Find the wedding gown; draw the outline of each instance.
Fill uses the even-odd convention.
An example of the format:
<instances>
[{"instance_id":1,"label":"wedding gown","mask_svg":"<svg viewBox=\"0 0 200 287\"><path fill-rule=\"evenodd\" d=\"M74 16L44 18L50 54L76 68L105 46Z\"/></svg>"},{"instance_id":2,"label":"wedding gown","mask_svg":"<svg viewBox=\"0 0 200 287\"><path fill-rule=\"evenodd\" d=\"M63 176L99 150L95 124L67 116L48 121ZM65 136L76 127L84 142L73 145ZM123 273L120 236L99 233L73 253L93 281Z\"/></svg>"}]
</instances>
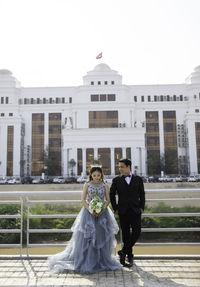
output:
<instances>
[{"instance_id":1,"label":"wedding gown","mask_svg":"<svg viewBox=\"0 0 200 287\"><path fill-rule=\"evenodd\" d=\"M99 218L94 218L84 206L82 208L75 221L71 229L73 233L68 245L64 251L48 258L48 263L50 272L55 273L62 273L72 271L79 273L94 273L107 270L117 270L122 268L115 256L114 252L116 245L116 241L115 236L118 232L119 228L112 212L108 206ZM96 196L100 197L103 200L105 200L105 183L103 182L97 183L87 182L88 189L87 202L89 203Z\"/></svg>"}]
</instances>

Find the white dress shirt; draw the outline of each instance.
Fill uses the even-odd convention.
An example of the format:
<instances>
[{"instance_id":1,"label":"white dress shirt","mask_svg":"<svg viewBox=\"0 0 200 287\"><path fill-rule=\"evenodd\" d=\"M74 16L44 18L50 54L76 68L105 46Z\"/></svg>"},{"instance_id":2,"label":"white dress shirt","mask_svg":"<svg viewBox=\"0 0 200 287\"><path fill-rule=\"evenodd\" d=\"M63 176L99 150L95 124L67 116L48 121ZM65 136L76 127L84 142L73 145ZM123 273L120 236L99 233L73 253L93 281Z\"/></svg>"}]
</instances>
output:
<instances>
[{"instance_id":1,"label":"white dress shirt","mask_svg":"<svg viewBox=\"0 0 200 287\"><path fill-rule=\"evenodd\" d=\"M127 184L131 184L130 183L132 177L132 173L130 173L130 176L125 177L125 179L127 183Z\"/></svg>"}]
</instances>

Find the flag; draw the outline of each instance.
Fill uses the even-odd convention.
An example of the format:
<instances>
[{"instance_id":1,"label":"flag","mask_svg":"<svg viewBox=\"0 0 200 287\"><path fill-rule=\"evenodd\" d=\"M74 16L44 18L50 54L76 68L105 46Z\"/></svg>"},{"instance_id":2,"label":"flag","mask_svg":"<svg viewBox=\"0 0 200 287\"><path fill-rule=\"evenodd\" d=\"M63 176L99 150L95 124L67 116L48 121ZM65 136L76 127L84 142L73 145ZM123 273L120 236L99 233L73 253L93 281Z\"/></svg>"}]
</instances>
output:
<instances>
[{"instance_id":1,"label":"flag","mask_svg":"<svg viewBox=\"0 0 200 287\"><path fill-rule=\"evenodd\" d=\"M98 59L102 58L102 52L100 53L96 56L96 59Z\"/></svg>"}]
</instances>

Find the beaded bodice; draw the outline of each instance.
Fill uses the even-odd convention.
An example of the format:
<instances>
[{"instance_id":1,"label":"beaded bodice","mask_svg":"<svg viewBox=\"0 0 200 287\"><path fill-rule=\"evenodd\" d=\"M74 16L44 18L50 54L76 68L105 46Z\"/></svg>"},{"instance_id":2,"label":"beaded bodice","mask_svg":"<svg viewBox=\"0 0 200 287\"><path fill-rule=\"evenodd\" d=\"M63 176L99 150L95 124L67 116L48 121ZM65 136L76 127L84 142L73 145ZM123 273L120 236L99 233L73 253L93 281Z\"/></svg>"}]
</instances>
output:
<instances>
[{"instance_id":1,"label":"beaded bodice","mask_svg":"<svg viewBox=\"0 0 200 287\"><path fill-rule=\"evenodd\" d=\"M105 183L103 182L98 183L94 183L90 181L88 183L87 181L88 190L88 194L87 201L89 204L91 200L96 196L97 196L102 200L104 200L105 196Z\"/></svg>"}]
</instances>

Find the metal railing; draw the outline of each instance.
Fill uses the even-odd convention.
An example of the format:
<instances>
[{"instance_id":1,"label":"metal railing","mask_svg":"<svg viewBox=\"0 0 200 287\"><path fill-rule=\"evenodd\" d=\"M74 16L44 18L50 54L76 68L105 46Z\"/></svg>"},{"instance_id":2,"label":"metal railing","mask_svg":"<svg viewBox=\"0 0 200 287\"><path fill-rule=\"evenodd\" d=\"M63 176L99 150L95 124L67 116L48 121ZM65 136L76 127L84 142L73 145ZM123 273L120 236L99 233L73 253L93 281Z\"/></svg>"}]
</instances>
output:
<instances>
[{"instance_id":1,"label":"metal railing","mask_svg":"<svg viewBox=\"0 0 200 287\"><path fill-rule=\"evenodd\" d=\"M0 218L1 219L20 219L20 229L0 229L0 233L19 233L20 235L20 243L18 244L0 244L0 247L8 247L6 248L15 247L19 247L20 249L20 256L22 256L22 249L23 231L23 201L21 197L20 198L19 200L1 200L0 203L1 205L8 204L20 204L20 214L2 215L1 213Z\"/></svg>"},{"instance_id":2,"label":"metal railing","mask_svg":"<svg viewBox=\"0 0 200 287\"><path fill-rule=\"evenodd\" d=\"M81 203L81 200L58 199L54 200L44 199L30 199L29 195L49 197L56 196L68 195L73 194L78 192L76 191L46 191L44 192L38 191L36 192L6 192L7 196L15 194L15 196L21 196L19 200L0 201L0 203L21 203L21 215L4 215L0 216L0 218L21 218L21 229L15 229L11 230L7 229L0 232L20 232L20 244L9 244L9 248L16 246L20 247L20 256L22 256L22 235L23 213L23 200L27 210L27 241L26 239L27 256L29 256L29 247L41 247L45 245L47 247L66 247L66 244L34 244L30 243L30 234L35 233L72 233L71 229L30 229L30 220L36 218L76 218L77 214L31 214L30 209L31 205L38 204L65 204L74 203L78 204ZM200 212L192 212L184 213L143 213L142 217L183 217L200 216ZM191 231L200 231L200 227L188 227L182 228L142 228L142 232L168 232ZM185 245L200 245L200 242L163 242L157 243L153 242L151 243L136 243L137 246L162 246ZM164 198L146 199L146 202L173 201L186 201L190 200L200 201L200 197L190 197L184 198L180 197L173 198ZM158 193L162 194L177 192L181 194L187 190L164 189L166 190L146 190L146 194L151 193L151 194ZM186 189L194 193L200 194L200 189ZM7 247L8 244L2 244L0 247ZM5 193L0 192L0 195Z\"/></svg>"},{"instance_id":3,"label":"metal railing","mask_svg":"<svg viewBox=\"0 0 200 287\"><path fill-rule=\"evenodd\" d=\"M76 218L77 214L49 214L43 215L45 214L39 215L32 215L30 212L30 208L31 204L36 204L40 203L45 204L54 204L73 203L81 203L81 200L30 200L27 196L26 200L27 204L27 256L29 256L29 248L32 247L42 247L44 244L30 244L29 241L29 237L31 233L72 233L71 229L31 229L29 228L30 224L30 219L35 218ZM65 244L45 244L48 247L64 247L67 245Z\"/></svg>"}]
</instances>

